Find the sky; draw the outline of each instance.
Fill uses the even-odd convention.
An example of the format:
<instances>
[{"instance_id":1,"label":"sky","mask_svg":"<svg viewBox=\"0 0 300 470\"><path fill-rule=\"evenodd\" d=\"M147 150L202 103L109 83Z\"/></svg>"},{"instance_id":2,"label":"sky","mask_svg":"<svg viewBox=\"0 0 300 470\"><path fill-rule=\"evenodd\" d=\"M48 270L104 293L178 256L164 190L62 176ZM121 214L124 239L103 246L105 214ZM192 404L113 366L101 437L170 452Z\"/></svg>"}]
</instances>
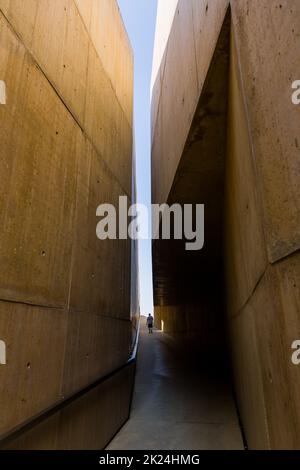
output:
<instances>
[{"instance_id":1,"label":"sky","mask_svg":"<svg viewBox=\"0 0 300 470\"><path fill-rule=\"evenodd\" d=\"M155 32L157 0L118 0L119 5L123 19L134 53L134 72L135 76L134 81L134 110L135 132L136 166L137 202L150 206L151 202L151 149L150 126L150 88L152 68L153 49ZM139 266L140 300L141 314L153 313L152 267L151 254L151 240L139 240Z\"/></svg>"}]
</instances>

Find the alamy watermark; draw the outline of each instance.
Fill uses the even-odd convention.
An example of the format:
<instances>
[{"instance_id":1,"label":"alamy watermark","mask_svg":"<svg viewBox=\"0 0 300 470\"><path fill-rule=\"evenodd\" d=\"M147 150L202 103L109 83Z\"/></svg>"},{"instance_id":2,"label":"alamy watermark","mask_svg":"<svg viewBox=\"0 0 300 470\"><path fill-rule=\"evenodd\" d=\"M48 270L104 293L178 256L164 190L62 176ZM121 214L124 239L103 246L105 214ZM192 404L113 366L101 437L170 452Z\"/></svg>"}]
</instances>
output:
<instances>
[{"instance_id":1,"label":"alamy watermark","mask_svg":"<svg viewBox=\"0 0 300 470\"><path fill-rule=\"evenodd\" d=\"M0 105L5 105L6 103L6 86L4 81L2 80L0 80Z\"/></svg>"},{"instance_id":2,"label":"alamy watermark","mask_svg":"<svg viewBox=\"0 0 300 470\"><path fill-rule=\"evenodd\" d=\"M291 359L291 363L292 361L293 365L299 365L300 363L300 340L294 340L291 346L291 349L295 350L294 351L292 354Z\"/></svg>"},{"instance_id":3,"label":"alamy watermark","mask_svg":"<svg viewBox=\"0 0 300 470\"><path fill-rule=\"evenodd\" d=\"M128 200L127 196L120 196L118 208L111 204L103 204L99 205L96 211L96 215L101 220L97 223L96 230L96 234L99 240L112 239L124 239L131 238L132 240L159 239L166 239L185 240L185 249L189 251L194 251L201 250L204 245L204 204L175 204L171 205L165 204L152 204L150 211L145 204L134 204L128 207Z\"/></svg>"},{"instance_id":4,"label":"alamy watermark","mask_svg":"<svg viewBox=\"0 0 300 470\"><path fill-rule=\"evenodd\" d=\"M295 90L292 94L291 99L293 104L295 105L299 105L300 103L300 80L295 80L292 84L292 89Z\"/></svg>"}]
</instances>

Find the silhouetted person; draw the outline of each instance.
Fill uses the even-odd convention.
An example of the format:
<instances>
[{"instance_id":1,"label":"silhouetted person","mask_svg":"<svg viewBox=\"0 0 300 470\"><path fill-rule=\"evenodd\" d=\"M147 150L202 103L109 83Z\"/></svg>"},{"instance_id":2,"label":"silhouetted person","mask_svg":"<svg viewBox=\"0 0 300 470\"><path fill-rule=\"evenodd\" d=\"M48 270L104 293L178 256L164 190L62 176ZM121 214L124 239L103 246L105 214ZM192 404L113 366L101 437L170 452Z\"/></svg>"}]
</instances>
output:
<instances>
[{"instance_id":1,"label":"silhouetted person","mask_svg":"<svg viewBox=\"0 0 300 470\"><path fill-rule=\"evenodd\" d=\"M146 321L149 333L150 334L154 333L153 332L153 317L150 313L147 318L147 321Z\"/></svg>"}]
</instances>

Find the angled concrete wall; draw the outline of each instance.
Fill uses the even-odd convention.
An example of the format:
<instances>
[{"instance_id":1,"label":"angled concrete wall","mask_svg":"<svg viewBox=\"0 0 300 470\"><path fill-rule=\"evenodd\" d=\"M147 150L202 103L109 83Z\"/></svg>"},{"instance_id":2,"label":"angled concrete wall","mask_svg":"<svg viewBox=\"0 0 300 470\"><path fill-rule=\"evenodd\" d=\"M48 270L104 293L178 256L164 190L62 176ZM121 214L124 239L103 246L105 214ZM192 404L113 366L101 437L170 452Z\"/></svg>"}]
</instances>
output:
<instances>
[{"instance_id":1,"label":"angled concrete wall","mask_svg":"<svg viewBox=\"0 0 300 470\"><path fill-rule=\"evenodd\" d=\"M291 362L291 343L299 338L300 298L299 286L300 188L299 137L300 107L292 104L292 81L299 79L299 68L296 61L300 35L300 4L295 0L279 2L267 0L199 1L179 1L170 36L153 92L152 115L152 145L153 201L166 202L174 192L179 196L171 202L185 202L189 193L197 194L197 202L206 204L206 220L213 220L219 209L211 204L211 198L217 200L215 173L210 172L219 161L224 166L223 179L218 181L222 197L222 215L221 234L223 250L217 265L213 256L216 240L206 231L205 250L216 274L225 267L225 281L223 285L226 300L228 341L231 350L234 378L239 408L249 448L277 449L284 448L296 449L300 447L300 412L298 396L300 369ZM214 73L220 37L224 31L224 19L229 6L230 12L229 70L221 79L229 80L226 92L219 102L219 108L210 107L220 88ZM164 289L170 276L160 250L154 246L154 288L158 317L163 320L163 309L178 312L177 303L170 305L168 298L169 287ZM197 146L188 168L184 166L187 144L194 131L195 141L207 142ZM226 104L226 118L220 127L216 119L208 125L207 116L210 110L221 111ZM203 276L201 263L192 272L201 290ZM214 315L199 303L193 314L200 317L206 313L209 319ZM197 177L187 176L192 160L198 171ZM186 176L186 191L179 193L175 189ZM182 305L190 305L190 296L188 292L180 301ZM171 332L184 323L178 320L171 322ZM212 277L214 296L220 295L219 288ZM186 258L180 267L191 266L191 260ZM209 191L194 189L210 187L214 195L210 196ZM210 144L216 138L219 151ZM224 128L227 138L224 145L222 134ZM217 215L215 220L216 228L220 228ZM220 309L220 323L224 317ZM171 248L170 260L175 255ZM196 116L200 119L195 127ZM210 79L215 83L209 87Z\"/></svg>"},{"instance_id":2,"label":"angled concrete wall","mask_svg":"<svg viewBox=\"0 0 300 470\"><path fill-rule=\"evenodd\" d=\"M300 369L291 362L291 344L299 335L299 243L300 238L299 182L299 149L297 136L300 119L300 108L292 104L291 97L292 92L291 85L298 75L299 70L295 60L295 52L299 46L299 33L300 5L297 1L281 2L248 2L236 1L232 7L231 61L226 189L226 273L229 322L238 399L250 447L275 449L300 447L300 410L297 390L300 378Z\"/></svg>"},{"instance_id":3,"label":"angled concrete wall","mask_svg":"<svg viewBox=\"0 0 300 470\"><path fill-rule=\"evenodd\" d=\"M0 367L0 392L1 396L0 435L5 435L35 416L126 362L131 348L133 334L130 311L131 241L99 241L96 237L96 207L103 202L117 204L119 195L127 195L131 201L132 185L132 127L133 57L116 2L109 0L42 0L38 1L0 0L0 79L6 84L6 104L0 106L0 161L2 180L0 207L2 229L0 237L0 339L6 342L7 364ZM104 431L105 436L112 435L124 420L124 414L119 415L117 406L114 418ZM88 418L85 422L87 437L94 444L95 425L89 428ZM72 448L73 443L71 438L67 447ZM101 424L96 432L101 433Z\"/></svg>"},{"instance_id":4,"label":"angled concrete wall","mask_svg":"<svg viewBox=\"0 0 300 470\"><path fill-rule=\"evenodd\" d=\"M229 38L230 18L225 3L211 6L211 14L208 18L204 3L179 1L166 49L153 91L152 108L152 148L153 202L158 203L164 202L186 204L205 203L205 248L199 252L186 251L182 241L157 240L153 245L154 287L154 303L156 307L156 321L158 326L163 322L165 330L195 339L195 345L211 352L216 347L224 347L222 300L222 220L224 169L226 142L226 123L229 57Z\"/></svg>"}]
</instances>

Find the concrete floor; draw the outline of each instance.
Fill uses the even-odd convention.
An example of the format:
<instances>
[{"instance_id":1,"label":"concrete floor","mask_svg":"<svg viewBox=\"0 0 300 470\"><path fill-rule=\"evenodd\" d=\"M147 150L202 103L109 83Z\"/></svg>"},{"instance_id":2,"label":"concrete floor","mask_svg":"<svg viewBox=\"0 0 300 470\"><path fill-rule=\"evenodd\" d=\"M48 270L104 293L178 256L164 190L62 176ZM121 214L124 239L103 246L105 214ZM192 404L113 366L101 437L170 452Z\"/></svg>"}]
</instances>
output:
<instances>
[{"instance_id":1,"label":"concrete floor","mask_svg":"<svg viewBox=\"0 0 300 470\"><path fill-rule=\"evenodd\" d=\"M201 372L199 365L191 364L191 354L184 354L176 349L175 344L169 337L160 331L154 330L153 335L149 335L146 329L142 324L140 338L135 389L130 419L120 431L108 447L109 450L162 450L243 449L243 443L234 402L230 388L222 378L216 379L217 372Z\"/></svg>"}]
</instances>

